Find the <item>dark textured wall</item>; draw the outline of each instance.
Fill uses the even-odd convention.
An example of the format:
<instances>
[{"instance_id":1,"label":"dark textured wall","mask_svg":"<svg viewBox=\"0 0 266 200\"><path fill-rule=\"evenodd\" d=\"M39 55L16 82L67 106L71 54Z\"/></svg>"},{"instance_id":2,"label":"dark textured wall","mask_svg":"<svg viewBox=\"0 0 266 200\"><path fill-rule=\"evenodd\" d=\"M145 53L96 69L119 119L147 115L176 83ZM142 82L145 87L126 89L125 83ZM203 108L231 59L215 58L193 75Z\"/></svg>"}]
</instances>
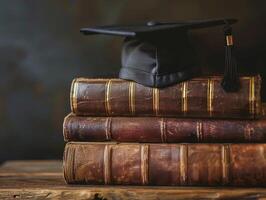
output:
<instances>
[{"instance_id":1,"label":"dark textured wall","mask_svg":"<svg viewBox=\"0 0 266 200\"><path fill-rule=\"evenodd\" d=\"M31 0L1 0L0 5L0 121L0 161L11 159L34 159L61 158L63 149L62 124L64 116L70 111L69 104L69 93L71 80L76 76L93 77L114 76L118 73L120 62L119 58L121 41L119 37L98 36L86 37L79 34L79 27L119 23L130 23L145 22L152 19L165 21L204 18L234 17L240 20L234 28L237 48L236 52L241 72L261 72L263 79L266 74L265 64L266 60L266 1L250 0L188 0L184 1L164 0L101 0L95 1L73 0L45 0L41 1ZM223 47L222 27L209 30L196 31L191 35L191 39L194 43L199 56L200 64L206 72L221 72L223 68ZM264 85L263 87L263 97L265 100Z\"/></svg>"}]
</instances>

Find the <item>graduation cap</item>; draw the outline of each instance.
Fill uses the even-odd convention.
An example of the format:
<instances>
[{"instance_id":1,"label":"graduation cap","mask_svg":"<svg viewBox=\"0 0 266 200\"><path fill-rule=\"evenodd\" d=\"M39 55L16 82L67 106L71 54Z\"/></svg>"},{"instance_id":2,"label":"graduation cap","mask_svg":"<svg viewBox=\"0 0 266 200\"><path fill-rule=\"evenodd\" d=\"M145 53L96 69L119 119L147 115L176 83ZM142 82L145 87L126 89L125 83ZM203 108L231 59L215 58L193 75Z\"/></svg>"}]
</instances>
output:
<instances>
[{"instance_id":1,"label":"graduation cap","mask_svg":"<svg viewBox=\"0 0 266 200\"><path fill-rule=\"evenodd\" d=\"M199 70L196 62L194 50L190 44L187 32L193 29L207 28L220 25L224 25L225 45L225 66L224 77L222 82L222 86L227 92L237 91L239 87L239 83L236 63L232 55L233 46L232 29L230 25L238 21L234 19L213 19L211 20L179 21L180 22L167 23L150 21L142 25L110 26L102 26L86 28L82 28L80 31L86 35L99 34L112 35L125 37L122 49L121 62L122 66L119 74L119 78L128 80L132 80L143 85L151 87L166 87L189 79L195 76Z\"/></svg>"}]
</instances>

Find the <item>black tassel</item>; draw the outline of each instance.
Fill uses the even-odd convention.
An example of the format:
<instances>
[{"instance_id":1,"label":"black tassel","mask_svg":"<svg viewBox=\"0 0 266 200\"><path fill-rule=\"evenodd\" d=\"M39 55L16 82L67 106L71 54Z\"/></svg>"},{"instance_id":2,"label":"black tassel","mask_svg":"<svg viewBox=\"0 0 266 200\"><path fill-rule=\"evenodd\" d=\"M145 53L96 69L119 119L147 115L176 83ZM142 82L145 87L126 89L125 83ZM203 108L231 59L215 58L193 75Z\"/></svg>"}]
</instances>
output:
<instances>
[{"instance_id":1,"label":"black tassel","mask_svg":"<svg viewBox=\"0 0 266 200\"><path fill-rule=\"evenodd\" d=\"M221 84L223 88L226 92L235 92L239 90L240 86L238 73L236 60L233 56L233 45L232 28L227 21L225 21L226 25L224 28L225 42L225 67L224 76Z\"/></svg>"}]
</instances>

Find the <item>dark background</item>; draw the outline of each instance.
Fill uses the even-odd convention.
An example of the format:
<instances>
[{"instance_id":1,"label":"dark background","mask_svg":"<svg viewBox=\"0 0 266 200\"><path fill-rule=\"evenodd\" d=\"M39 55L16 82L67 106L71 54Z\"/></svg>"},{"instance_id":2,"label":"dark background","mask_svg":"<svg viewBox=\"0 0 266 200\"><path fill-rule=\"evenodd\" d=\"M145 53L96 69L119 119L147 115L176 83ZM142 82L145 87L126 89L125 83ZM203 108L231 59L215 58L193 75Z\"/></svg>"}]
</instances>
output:
<instances>
[{"instance_id":1,"label":"dark background","mask_svg":"<svg viewBox=\"0 0 266 200\"><path fill-rule=\"evenodd\" d=\"M263 79L266 74L266 1L250 0L188 0L184 1L164 0L100 0L96 1L74 0L45 0L41 1L31 0L1 0L0 5L0 161L12 159L50 159L61 158L64 144L62 134L62 124L64 116L70 111L69 102L69 94L71 81L75 77L96 77L117 76L120 64L120 47L122 39L118 37L98 36L87 37L79 34L79 28L86 26L145 22L151 20L171 21L189 19L232 17L239 19L239 23L234 26L235 43L237 47L236 52L241 72L261 73ZM223 72L223 40L222 27L195 31L190 35L199 58L199 63L206 73ZM265 100L264 85L264 81L262 95Z\"/></svg>"}]
</instances>

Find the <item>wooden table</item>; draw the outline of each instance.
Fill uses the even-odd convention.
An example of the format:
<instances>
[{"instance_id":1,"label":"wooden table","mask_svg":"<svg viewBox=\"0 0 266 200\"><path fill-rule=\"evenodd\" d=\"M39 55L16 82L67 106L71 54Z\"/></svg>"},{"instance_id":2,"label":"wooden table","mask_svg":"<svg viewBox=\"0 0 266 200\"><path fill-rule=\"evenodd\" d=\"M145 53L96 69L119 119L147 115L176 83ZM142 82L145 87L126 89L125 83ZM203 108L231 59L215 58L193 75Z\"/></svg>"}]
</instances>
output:
<instances>
[{"instance_id":1,"label":"wooden table","mask_svg":"<svg viewBox=\"0 0 266 200\"><path fill-rule=\"evenodd\" d=\"M135 199L149 200L153 199L159 200L163 199L167 200L180 199L251 199L266 199L266 188L213 188L191 187L152 187L148 186L142 187L138 186L93 186L67 185L64 181L62 171L62 165L61 161L9 161L0 166L0 199L78 199L101 200L121 200L128 199L137 200Z\"/></svg>"}]
</instances>

